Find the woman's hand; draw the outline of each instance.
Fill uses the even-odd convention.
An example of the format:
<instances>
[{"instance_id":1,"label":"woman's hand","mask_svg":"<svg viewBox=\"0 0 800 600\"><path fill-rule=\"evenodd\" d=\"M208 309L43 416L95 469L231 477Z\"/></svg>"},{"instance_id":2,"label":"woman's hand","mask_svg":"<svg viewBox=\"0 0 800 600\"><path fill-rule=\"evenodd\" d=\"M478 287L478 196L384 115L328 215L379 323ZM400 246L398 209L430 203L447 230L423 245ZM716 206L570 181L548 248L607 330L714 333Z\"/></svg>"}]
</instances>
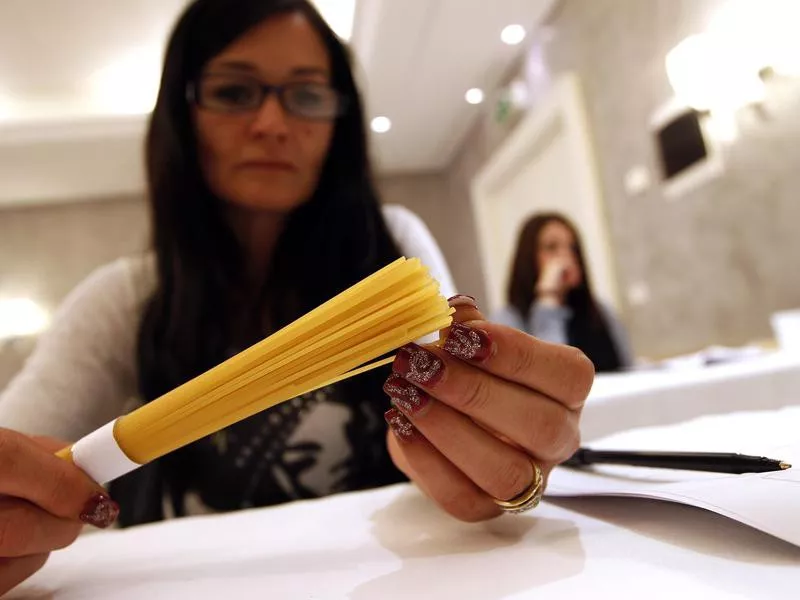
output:
<instances>
[{"instance_id":1,"label":"woman's hand","mask_svg":"<svg viewBox=\"0 0 800 600\"><path fill-rule=\"evenodd\" d=\"M530 486L535 476L534 462L546 476L555 465L571 456L579 444L579 416L594 379L594 367L588 358L576 348L545 343L515 329L487 322L469 297L460 296L450 300L457 311L443 347L409 345L399 351L392 372L384 387L395 407L386 414L391 431L388 437L388 449L397 467L451 515L465 521L479 521L497 516L502 512L492 498L506 501L517 497Z\"/></svg>"},{"instance_id":2,"label":"woman's hand","mask_svg":"<svg viewBox=\"0 0 800 600\"><path fill-rule=\"evenodd\" d=\"M0 429L0 596L32 575L44 565L50 552L70 545L78 536L84 523L104 528L114 523L119 511L118 506L108 498L104 490L77 467L55 456L54 452L67 444L44 438L31 438L10 430Z\"/></svg>"},{"instance_id":3,"label":"woman's hand","mask_svg":"<svg viewBox=\"0 0 800 600\"><path fill-rule=\"evenodd\" d=\"M538 281L536 283L535 295L541 301L548 302L559 305L563 303L564 298L568 291L568 287L567 283L569 264L565 261L557 259L552 259L547 262L543 269Z\"/></svg>"}]
</instances>

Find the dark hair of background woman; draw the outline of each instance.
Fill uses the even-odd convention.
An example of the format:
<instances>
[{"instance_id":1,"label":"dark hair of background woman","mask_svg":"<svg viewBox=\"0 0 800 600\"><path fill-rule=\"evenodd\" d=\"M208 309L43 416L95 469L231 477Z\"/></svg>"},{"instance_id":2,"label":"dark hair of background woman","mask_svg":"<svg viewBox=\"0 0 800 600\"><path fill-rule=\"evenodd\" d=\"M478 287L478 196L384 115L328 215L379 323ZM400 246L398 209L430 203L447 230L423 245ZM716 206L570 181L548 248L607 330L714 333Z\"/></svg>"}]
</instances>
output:
<instances>
[{"instance_id":1,"label":"dark hair of background woman","mask_svg":"<svg viewBox=\"0 0 800 600\"><path fill-rule=\"evenodd\" d=\"M229 356L288 323L400 256L383 219L372 179L362 105L353 76L348 50L307 0L197 0L186 10L174 29L167 51L159 94L145 145L154 250L157 257L157 287L145 310L138 341L139 390L147 402L225 360ZM198 79L206 63L253 27L269 17L295 12L305 16L324 42L332 64L332 86L347 98L347 113L338 120L316 192L308 202L291 214L275 249L263 288L254 290L247 286L245 253L225 219L224 202L210 191L201 173L187 87ZM390 483L401 478L387 456L368 456L360 450L359 422L352 422L348 432L355 456L366 464L362 481L351 482L355 488ZM381 370L342 385L341 399L375 397L375 414L360 417L381 419L387 404L380 387L387 374ZM161 510L142 501L132 501L138 508L126 517L127 524L159 519ZM170 460L162 460L161 471L174 486L180 469L169 469ZM159 484L152 479L129 484L140 495L154 495L142 488Z\"/></svg>"},{"instance_id":2,"label":"dark hair of background woman","mask_svg":"<svg viewBox=\"0 0 800 600\"><path fill-rule=\"evenodd\" d=\"M593 362L598 372L618 370L621 366L621 361L605 320L592 293L581 240L576 228L568 219L557 213L540 213L530 218L523 226L519 235L508 291L508 301L527 322L534 300L536 282L540 276L537 258L540 236L545 226L554 221L561 223L571 231L576 241L576 252L579 265L583 275L581 284L567 294L565 304L574 312L568 327L568 343L581 349Z\"/></svg>"}]
</instances>

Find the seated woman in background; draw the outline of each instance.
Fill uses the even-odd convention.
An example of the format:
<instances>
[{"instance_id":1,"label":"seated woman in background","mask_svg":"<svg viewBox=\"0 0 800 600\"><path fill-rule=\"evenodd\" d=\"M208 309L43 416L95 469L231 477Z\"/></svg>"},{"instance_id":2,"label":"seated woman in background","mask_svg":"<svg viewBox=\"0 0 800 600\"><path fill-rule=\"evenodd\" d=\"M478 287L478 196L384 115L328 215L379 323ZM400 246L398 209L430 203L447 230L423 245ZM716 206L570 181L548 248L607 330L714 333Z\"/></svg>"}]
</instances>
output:
<instances>
[{"instance_id":1,"label":"seated woman in background","mask_svg":"<svg viewBox=\"0 0 800 600\"><path fill-rule=\"evenodd\" d=\"M518 241L508 292L508 307L493 315L493 320L521 329L538 338L555 343L568 344L582 350L593 362L598 373L620 370L633 364L624 328L615 316L595 300L587 277L581 242L575 227L566 217L557 213L543 213L531 217L522 228Z\"/></svg>"}]
</instances>

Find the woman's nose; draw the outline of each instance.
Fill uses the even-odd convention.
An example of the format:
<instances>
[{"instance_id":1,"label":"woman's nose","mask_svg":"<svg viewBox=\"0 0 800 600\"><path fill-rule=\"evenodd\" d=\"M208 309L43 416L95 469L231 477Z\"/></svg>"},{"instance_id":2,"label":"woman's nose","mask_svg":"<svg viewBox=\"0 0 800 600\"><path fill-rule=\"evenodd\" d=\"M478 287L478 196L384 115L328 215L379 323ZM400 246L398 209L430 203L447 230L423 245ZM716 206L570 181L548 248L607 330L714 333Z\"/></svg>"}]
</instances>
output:
<instances>
[{"instance_id":1,"label":"woman's nose","mask_svg":"<svg viewBox=\"0 0 800 600\"><path fill-rule=\"evenodd\" d=\"M288 133L287 115L276 94L270 93L265 99L258 111L252 125L252 129L255 134L264 136L285 137Z\"/></svg>"}]
</instances>

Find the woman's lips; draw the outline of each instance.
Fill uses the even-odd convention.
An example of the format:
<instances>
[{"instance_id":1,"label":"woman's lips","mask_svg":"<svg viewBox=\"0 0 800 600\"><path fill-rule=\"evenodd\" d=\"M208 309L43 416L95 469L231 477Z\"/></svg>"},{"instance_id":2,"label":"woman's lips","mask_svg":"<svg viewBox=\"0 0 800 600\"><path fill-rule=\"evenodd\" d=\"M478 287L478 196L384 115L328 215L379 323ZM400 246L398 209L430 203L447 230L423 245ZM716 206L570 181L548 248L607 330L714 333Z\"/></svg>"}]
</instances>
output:
<instances>
[{"instance_id":1,"label":"woman's lips","mask_svg":"<svg viewBox=\"0 0 800 600\"><path fill-rule=\"evenodd\" d=\"M245 161L241 164L244 168L277 171L292 172L297 171L297 166L288 161L274 160L260 160L255 160Z\"/></svg>"}]
</instances>

